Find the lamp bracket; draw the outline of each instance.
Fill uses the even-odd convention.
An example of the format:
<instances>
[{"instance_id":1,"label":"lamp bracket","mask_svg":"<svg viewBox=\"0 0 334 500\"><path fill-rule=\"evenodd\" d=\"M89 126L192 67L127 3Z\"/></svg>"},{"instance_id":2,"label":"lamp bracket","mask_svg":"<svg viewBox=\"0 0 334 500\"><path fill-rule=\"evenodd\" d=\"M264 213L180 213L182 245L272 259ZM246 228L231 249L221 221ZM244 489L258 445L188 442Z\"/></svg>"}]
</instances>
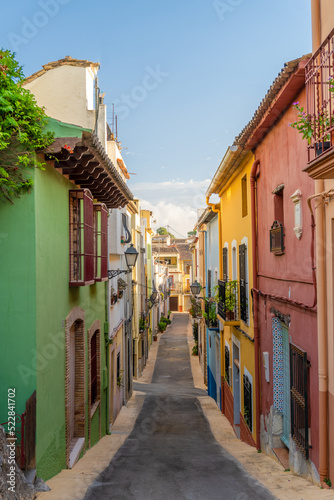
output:
<instances>
[{"instance_id":1,"label":"lamp bracket","mask_svg":"<svg viewBox=\"0 0 334 500\"><path fill-rule=\"evenodd\" d=\"M123 273L125 273L127 274L131 272L132 270L133 269L125 270L118 269L116 270L108 270L108 278L111 279Z\"/></svg>"}]
</instances>

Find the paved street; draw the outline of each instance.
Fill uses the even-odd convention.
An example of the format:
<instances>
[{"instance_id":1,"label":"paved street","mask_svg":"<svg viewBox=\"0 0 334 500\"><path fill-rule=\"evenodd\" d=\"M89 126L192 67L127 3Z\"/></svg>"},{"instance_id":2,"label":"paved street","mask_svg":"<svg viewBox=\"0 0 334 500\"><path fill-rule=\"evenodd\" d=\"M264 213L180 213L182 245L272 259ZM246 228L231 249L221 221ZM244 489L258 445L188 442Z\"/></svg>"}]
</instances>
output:
<instances>
[{"instance_id":1,"label":"paved street","mask_svg":"<svg viewBox=\"0 0 334 500\"><path fill-rule=\"evenodd\" d=\"M205 391L194 387L187 339L188 315L175 313L172 324L161 337L152 383L144 385L139 382L135 384L135 390L146 393L145 400L132 432L109 465L93 483L85 496L85 500L109 499L126 500L196 500L233 499L238 500L275 498L266 489L245 472L237 461L218 444L213 435L198 398L206 396Z\"/></svg>"},{"instance_id":2,"label":"paved street","mask_svg":"<svg viewBox=\"0 0 334 500\"><path fill-rule=\"evenodd\" d=\"M37 494L38 500L90 500L94 499L141 500L193 499L210 500L248 500L252 498L276 498L280 500L334 500L333 490L324 490L306 480L287 471L276 461L237 439L229 423L216 404L207 394L197 356L190 356L193 340L187 314L176 314L172 323L151 347L147 364L141 378L135 384L134 394L121 411L114 424L110 435L104 437L84 455L71 470L66 469L46 482L52 491ZM251 477L256 478L257 484Z\"/></svg>"}]
</instances>

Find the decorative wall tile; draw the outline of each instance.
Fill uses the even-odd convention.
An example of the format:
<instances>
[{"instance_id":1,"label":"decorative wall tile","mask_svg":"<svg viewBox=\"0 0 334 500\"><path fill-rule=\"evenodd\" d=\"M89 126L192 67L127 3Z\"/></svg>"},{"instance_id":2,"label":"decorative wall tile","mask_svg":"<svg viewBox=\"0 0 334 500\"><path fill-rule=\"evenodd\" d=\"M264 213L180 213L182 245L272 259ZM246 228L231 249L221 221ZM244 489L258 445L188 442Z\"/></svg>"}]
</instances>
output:
<instances>
[{"instance_id":1,"label":"decorative wall tile","mask_svg":"<svg viewBox=\"0 0 334 500\"><path fill-rule=\"evenodd\" d=\"M272 321L273 352L273 379L274 401L274 407L281 412L283 411L283 337L281 325L279 319L273 316Z\"/></svg>"}]
</instances>

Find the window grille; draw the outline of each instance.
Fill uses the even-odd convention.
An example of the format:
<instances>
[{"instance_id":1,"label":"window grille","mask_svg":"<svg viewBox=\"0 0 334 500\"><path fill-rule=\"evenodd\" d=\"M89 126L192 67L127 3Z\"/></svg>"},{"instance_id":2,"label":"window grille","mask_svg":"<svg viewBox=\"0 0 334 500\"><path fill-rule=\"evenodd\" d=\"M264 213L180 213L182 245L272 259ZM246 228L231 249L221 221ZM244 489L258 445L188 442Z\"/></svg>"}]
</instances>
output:
<instances>
[{"instance_id":1,"label":"window grille","mask_svg":"<svg viewBox=\"0 0 334 500\"><path fill-rule=\"evenodd\" d=\"M78 286L92 284L94 283L94 229L93 206L93 197L88 189L69 190L69 251L70 263L69 267L70 277L69 276L70 286Z\"/></svg>"},{"instance_id":2,"label":"window grille","mask_svg":"<svg viewBox=\"0 0 334 500\"><path fill-rule=\"evenodd\" d=\"M231 385L230 376L230 352L228 346L225 345L225 379L229 386Z\"/></svg>"},{"instance_id":3,"label":"window grille","mask_svg":"<svg viewBox=\"0 0 334 500\"><path fill-rule=\"evenodd\" d=\"M274 221L273 225L271 226L270 233L270 252L271 252L277 255L280 255L284 253L284 229L283 225L279 222L278 221Z\"/></svg>"},{"instance_id":4,"label":"window grille","mask_svg":"<svg viewBox=\"0 0 334 500\"><path fill-rule=\"evenodd\" d=\"M250 380L246 374L244 374L243 377L244 402L244 418L246 423L250 430L251 432L252 430L252 385Z\"/></svg>"},{"instance_id":5,"label":"window grille","mask_svg":"<svg viewBox=\"0 0 334 500\"><path fill-rule=\"evenodd\" d=\"M296 346L290 343L290 386L291 408L291 435L304 455L307 460L309 457L309 451L308 420L308 368L307 353Z\"/></svg>"},{"instance_id":6,"label":"window grille","mask_svg":"<svg viewBox=\"0 0 334 500\"><path fill-rule=\"evenodd\" d=\"M218 313L221 317L221 318L225 319L226 315L225 312L225 282L220 280L218 280L219 293L218 312Z\"/></svg>"}]
</instances>

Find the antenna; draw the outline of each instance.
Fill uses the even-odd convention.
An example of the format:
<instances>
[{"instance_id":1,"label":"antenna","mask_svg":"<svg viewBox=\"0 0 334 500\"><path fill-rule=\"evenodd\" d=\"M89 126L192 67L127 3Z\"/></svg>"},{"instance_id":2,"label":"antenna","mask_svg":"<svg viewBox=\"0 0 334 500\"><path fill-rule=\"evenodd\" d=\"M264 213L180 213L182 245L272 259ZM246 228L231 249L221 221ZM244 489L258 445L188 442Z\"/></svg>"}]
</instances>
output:
<instances>
[{"instance_id":1,"label":"antenna","mask_svg":"<svg viewBox=\"0 0 334 500\"><path fill-rule=\"evenodd\" d=\"M116 142L118 137L117 122L117 115L115 115L115 119L116 129Z\"/></svg>"},{"instance_id":2,"label":"antenna","mask_svg":"<svg viewBox=\"0 0 334 500\"><path fill-rule=\"evenodd\" d=\"M112 105L112 134L114 137L114 125L115 117L114 102Z\"/></svg>"}]
</instances>

